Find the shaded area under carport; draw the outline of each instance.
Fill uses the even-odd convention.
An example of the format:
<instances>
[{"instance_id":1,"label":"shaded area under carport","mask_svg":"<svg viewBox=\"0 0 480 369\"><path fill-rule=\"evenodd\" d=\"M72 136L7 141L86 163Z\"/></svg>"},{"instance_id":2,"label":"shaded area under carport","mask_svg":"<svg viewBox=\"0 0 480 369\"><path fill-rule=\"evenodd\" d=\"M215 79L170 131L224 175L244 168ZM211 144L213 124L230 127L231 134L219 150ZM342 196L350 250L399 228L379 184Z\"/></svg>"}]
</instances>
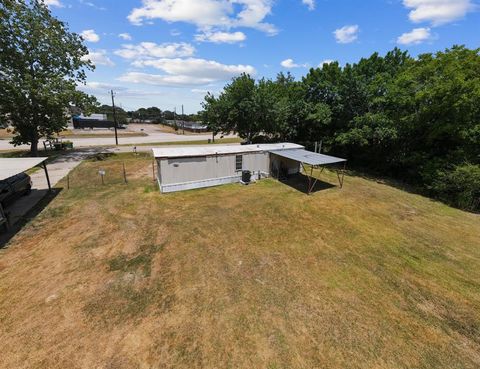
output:
<instances>
[{"instance_id":1,"label":"shaded area under carport","mask_svg":"<svg viewBox=\"0 0 480 369\"><path fill-rule=\"evenodd\" d=\"M308 183L308 176L302 173L296 173L289 176L285 178L278 178L279 182L305 194L309 194L308 189L305 183ZM314 183L310 189L310 194L334 188L336 187L335 185L324 181L319 179Z\"/></svg>"},{"instance_id":2,"label":"shaded area under carport","mask_svg":"<svg viewBox=\"0 0 480 369\"><path fill-rule=\"evenodd\" d=\"M307 181L306 193L310 194L314 192L319 181L319 179L313 176L313 170L316 169L324 170L325 166L336 164L343 164L343 168L341 169L334 168L333 170L337 173L337 177L341 188L343 187L344 177L346 166L346 159L326 155L302 149L293 149L289 150L273 150L269 153L280 157L295 161L300 163Z\"/></svg>"}]
</instances>

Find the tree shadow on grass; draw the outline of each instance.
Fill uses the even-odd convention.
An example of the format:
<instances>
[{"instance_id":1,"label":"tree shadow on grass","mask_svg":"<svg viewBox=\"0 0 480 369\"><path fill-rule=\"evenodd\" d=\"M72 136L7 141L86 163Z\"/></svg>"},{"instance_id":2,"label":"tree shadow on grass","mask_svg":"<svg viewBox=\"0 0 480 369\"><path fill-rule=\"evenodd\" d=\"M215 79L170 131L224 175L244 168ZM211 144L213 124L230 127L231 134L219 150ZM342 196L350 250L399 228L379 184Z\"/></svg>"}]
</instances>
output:
<instances>
[{"instance_id":1,"label":"tree shadow on grass","mask_svg":"<svg viewBox=\"0 0 480 369\"><path fill-rule=\"evenodd\" d=\"M299 173L298 174L292 175L285 179L279 179L280 182L305 194L308 194L309 181L308 176L303 174ZM340 187L318 179L310 193L312 194L318 192L323 191L337 187ZM315 180L317 178L312 178L312 185Z\"/></svg>"},{"instance_id":2,"label":"tree shadow on grass","mask_svg":"<svg viewBox=\"0 0 480 369\"><path fill-rule=\"evenodd\" d=\"M40 197L37 203L34 205L24 213L15 209L16 204L15 203L6 209L7 217L9 220L13 214L16 218L13 221L14 224L10 224L6 232L0 228L0 249L4 248L13 237L19 232L33 219L49 205L58 195L64 188L53 188L50 192L47 190L33 190L29 196ZM20 199L17 201L21 201L24 199Z\"/></svg>"}]
</instances>

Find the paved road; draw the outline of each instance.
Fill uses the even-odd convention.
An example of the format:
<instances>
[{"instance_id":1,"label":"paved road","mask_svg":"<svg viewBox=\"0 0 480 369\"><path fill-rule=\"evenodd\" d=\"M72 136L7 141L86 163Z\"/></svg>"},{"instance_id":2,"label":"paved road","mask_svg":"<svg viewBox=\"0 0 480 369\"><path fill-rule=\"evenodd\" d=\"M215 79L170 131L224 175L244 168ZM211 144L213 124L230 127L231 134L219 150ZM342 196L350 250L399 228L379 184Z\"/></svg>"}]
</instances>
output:
<instances>
[{"instance_id":1,"label":"paved road","mask_svg":"<svg viewBox=\"0 0 480 369\"><path fill-rule=\"evenodd\" d=\"M212 137L211 134L199 134L195 135L189 134L182 135L178 134L159 132L154 130L146 132L149 136L135 137L119 137L119 145L129 145L153 143L168 142L195 141L199 141L206 140ZM93 138L67 138L73 142L75 148L86 147L95 147L115 144L115 139L110 137L97 137ZM29 146L25 145L15 147L9 143L9 140L0 140L0 150L22 149L21 150L29 149ZM225 135L225 137L238 137L234 135Z\"/></svg>"}]
</instances>

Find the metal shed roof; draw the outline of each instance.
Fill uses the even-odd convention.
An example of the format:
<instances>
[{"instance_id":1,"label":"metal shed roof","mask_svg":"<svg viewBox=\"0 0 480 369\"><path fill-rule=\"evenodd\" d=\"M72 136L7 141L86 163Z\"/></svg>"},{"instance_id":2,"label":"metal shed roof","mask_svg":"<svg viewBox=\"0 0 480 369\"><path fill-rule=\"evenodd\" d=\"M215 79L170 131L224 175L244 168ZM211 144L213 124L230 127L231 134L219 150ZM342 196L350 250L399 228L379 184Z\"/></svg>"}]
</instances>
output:
<instances>
[{"instance_id":1,"label":"metal shed roof","mask_svg":"<svg viewBox=\"0 0 480 369\"><path fill-rule=\"evenodd\" d=\"M155 158L167 158L190 157L221 155L247 153L268 151L269 152L273 150L279 151L295 149L302 149L304 146L292 143L279 143L277 144L230 145L218 145L214 144L198 146L169 147L161 148L153 148L152 150Z\"/></svg>"},{"instance_id":2,"label":"metal shed roof","mask_svg":"<svg viewBox=\"0 0 480 369\"><path fill-rule=\"evenodd\" d=\"M34 167L43 162L48 158L46 157L36 157L34 158L0 158L0 180L6 179L20 173L24 172L33 167Z\"/></svg>"},{"instance_id":3,"label":"metal shed roof","mask_svg":"<svg viewBox=\"0 0 480 369\"><path fill-rule=\"evenodd\" d=\"M270 153L290 159L296 161L310 165L325 165L343 162L345 162L348 160L340 158L317 153L305 150L306 149L294 149L292 150L274 150L270 151Z\"/></svg>"}]
</instances>

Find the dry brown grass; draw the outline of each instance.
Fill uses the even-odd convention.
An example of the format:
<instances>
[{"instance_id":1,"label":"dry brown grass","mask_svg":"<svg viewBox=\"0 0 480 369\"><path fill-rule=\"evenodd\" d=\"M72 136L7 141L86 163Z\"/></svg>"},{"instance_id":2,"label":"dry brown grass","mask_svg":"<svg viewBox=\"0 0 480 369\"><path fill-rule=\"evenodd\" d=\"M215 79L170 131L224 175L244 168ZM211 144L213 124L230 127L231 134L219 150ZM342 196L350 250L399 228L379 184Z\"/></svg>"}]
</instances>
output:
<instances>
[{"instance_id":1,"label":"dry brown grass","mask_svg":"<svg viewBox=\"0 0 480 369\"><path fill-rule=\"evenodd\" d=\"M0 139L9 139L13 137L13 135L11 129L1 128L0 129Z\"/></svg>"},{"instance_id":2,"label":"dry brown grass","mask_svg":"<svg viewBox=\"0 0 480 369\"><path fill-rule=\"evenodd\" d=\"M132 158L126 155L80 165L72 176L78 186L63 192L0 253L0 315L2 350L0 361L1 368L444 368L479 368L480 360L480 218L397 189L357 177L347 177L344 189L333 188L308 196L271 179L246 187L233 185L160 196L151 180L150 158ZM129 185L121 184L120 167L124 160L130 177ZM107 186L98 185L97 169L107 169ZM333 174L324 172L320 177L334 184Z\"/></svg>"}]
</instances>

